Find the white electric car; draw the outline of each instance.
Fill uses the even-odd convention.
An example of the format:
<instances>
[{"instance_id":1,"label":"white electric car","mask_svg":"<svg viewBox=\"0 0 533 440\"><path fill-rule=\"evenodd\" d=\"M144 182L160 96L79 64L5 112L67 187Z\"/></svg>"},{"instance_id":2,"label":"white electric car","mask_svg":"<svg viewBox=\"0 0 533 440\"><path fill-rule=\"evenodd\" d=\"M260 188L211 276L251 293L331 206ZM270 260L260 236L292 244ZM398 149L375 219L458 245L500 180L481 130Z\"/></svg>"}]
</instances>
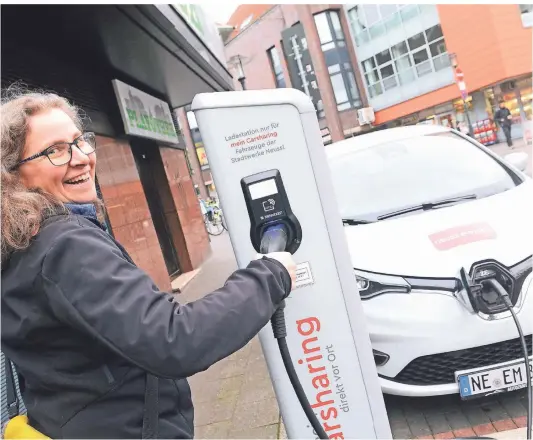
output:
<instances>
[{"instance_id":1,"label":"white electric car","mask_svg":"<svg viewBox=\"0 0 533 440\"><path fill-rule=\"evenodd\" d=\"M527 339L530 356L533 327L532 247L533 243L533 181L522 172L527 166L528 157L526 153L513 153L503 159L472 139L444 127L420 125L383 130L345 140L326 147L333 181L364 309L382 389L385 393L409 396L426 396L459 393L466 398L525 387L525 368L517 329L509 312L502 306L498 296L487 280L496 279L509 294Z\"/></svg>"}]
</instances>

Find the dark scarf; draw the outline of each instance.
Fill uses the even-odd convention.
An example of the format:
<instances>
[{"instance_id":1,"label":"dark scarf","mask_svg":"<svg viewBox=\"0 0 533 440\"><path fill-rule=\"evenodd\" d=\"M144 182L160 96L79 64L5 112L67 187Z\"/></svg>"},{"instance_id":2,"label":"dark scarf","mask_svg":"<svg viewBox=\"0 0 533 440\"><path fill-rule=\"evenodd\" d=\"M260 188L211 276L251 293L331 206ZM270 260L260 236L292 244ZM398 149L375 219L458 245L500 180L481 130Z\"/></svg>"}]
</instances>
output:
<instances>
[{"instance_id":1,"label":"dark scarf","mask_svg":"<svg viewBox=\"0 0 533 440\"><path fill-rule=\"evenodd\" d=\"M71 213L76 215L80 215L84 217L95 224L102 229L108 232L107 227L101 223L98 219L95 205L91 203L80 204L76 203L66 203L65 206Z\"/></svg>"}]
</instances>

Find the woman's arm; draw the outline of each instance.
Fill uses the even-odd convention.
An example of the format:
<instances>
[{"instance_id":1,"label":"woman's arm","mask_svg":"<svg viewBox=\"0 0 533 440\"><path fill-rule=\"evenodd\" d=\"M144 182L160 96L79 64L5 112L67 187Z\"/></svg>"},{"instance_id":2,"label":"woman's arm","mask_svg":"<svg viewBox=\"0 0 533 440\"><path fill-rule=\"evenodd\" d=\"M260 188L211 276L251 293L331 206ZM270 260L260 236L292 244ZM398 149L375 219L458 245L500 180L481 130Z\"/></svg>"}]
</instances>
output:
<instances>
[{"instance_id":1,"label":"woman's arm","mask_svg":"<svg viewBox=\"0 0 533 440\"><path fill-rule=\"evenodd\" d=\"M268 322L279 304L291 291L291 281L287 270L275 260L265 259L253 261L246 269L235 271L223 287L199 300L183 305L172 302L172 296L159 291L150 278L141 270L127 261L115 244L97 229L77 226L60 234L44 259L41 277L43 289L57 318L66 323L93 336L116 353L155 375L176 378L186 377L202 371L246 345Z\"/></svg>"}]
</instances>

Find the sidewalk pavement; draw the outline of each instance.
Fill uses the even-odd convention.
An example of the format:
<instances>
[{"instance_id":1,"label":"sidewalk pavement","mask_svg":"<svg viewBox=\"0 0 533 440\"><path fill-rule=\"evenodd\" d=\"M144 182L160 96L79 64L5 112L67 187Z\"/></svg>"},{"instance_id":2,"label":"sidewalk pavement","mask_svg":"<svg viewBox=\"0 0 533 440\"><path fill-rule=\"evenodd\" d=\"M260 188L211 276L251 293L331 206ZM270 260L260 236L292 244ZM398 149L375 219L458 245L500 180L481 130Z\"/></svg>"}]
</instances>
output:
<instances>
[{"instance_id":1,"label":"sidewalk pavement","mask_svg":"<svg viewBox=\"0 0 533 440\"><path fill-rule=\"evenodd\" d=\"M528 165L525 171L527 175L532 176L533 162L533 145L531 144L527 145L523 139L519 139L514 141L513 142L513 148L509 148L505 142L493 145L488 147L490 149L494 152L502 157L510 153L523 152L528 153L529 157Z\"/></svg>"},{"instance_id":2,"label":"sidewalk pavement","mask_svg":"<svg viewBox=\"0 0 533 440\"><path fill-rule=\"evenodd\" d=\"M274 392L258 338L256 337L244 348L214 365L204 372L196 374L189 379L195 408L195 438L204 439L245 438L275 439L284 437L283 429L280 423L280 414ZM187 284L177 298L180 303L186 303L200 298L206 294L222 286L231 273L238 268L234 257L228 234L226 232L220 236L212 237L212 257L203 265L199 274Z\"/></svg>"}]
</instances>

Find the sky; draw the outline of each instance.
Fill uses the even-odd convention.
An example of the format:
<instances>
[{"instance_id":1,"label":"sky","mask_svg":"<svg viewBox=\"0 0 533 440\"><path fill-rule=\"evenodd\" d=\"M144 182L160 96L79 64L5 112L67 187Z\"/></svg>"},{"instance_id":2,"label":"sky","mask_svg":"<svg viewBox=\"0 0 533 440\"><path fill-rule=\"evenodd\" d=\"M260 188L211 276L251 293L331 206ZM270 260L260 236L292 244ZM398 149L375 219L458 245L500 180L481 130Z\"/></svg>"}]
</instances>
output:
<instances>
[{"instance_id":1,"label":"sky","mask_svg":"<svg viewBox=\"0 0 533 440\"><path fill-rule=\"evenodd\" d=\"M227 2L221 2L215 5L217 6L211 5L212 6L205 5L204 8L210 8L210 14L216 22L222 24L226 24L231 15L239 5L241 3Z\"/></svg>"}]
</instances>

